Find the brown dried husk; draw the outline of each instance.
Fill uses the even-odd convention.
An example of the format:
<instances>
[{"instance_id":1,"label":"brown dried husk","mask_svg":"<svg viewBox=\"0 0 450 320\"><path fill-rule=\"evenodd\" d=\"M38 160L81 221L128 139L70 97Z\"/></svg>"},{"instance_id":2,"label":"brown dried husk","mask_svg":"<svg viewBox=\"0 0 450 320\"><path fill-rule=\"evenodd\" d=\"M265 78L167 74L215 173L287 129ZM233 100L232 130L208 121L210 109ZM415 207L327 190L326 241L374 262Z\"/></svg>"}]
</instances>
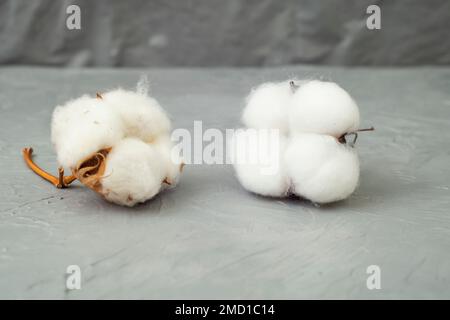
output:
<instances>
[{"instance_id":1,"label":"brown dried husk","mask_svg":"<svg viewBox=\"0 0 450 320\"><path fill-rule=\"evenodd\" d=\"M76 176L79 181L91 189L101 194L102 194L102 187L101 180L104 174L106 166L106 159L108 154L112 148L106 148L100 150L80 161L79 162L76 167L72 169L73 174Z\"/></svg>"},{"instance_id":2,"label":"brown dried husk","mask_svg":"<svg viewBox=\"0 0 450 320\"><path fill-rule=\"evenodd\" d=\"M78 162L77 166L74 168L72 168L72 173L81 183L103 196L107 196L107 191L105 194L104 192L101 181L104 176L105 171L106 167L107 157L112 148L108 147L100 150L90 155L84 159ZM170 185L173 183L166 178L161 182ZM181 173L185 164L181 163L179 169Z\"/></svg>"}]
</instances>

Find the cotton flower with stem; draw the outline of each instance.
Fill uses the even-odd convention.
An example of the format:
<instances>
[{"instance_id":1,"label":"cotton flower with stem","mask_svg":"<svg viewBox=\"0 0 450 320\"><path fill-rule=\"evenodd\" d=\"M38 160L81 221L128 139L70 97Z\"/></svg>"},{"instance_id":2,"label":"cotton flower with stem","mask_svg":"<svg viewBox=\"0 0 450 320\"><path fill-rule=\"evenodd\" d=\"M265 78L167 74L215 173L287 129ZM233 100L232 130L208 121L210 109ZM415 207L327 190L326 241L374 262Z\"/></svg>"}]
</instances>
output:
<instances>
[{"instance_id":1,"label":"cotton flower with stem","mask_svg":"<svg viewBox=\"0 0 450 320\"><path fill-rule=\"evenodd\" d=\"M139 83L137 91L118 89L103 93L98 93L93 97L85 95L56 107L52 115L51 134L52 142L56 152L59 165L57 177L47 172L34 163L32 159L33 148L25 148L22 153L26 163L32 171L59 188L65 188L77 179L83 184L96 192L109 201L122 205L131 206L151 199L162 190L177 185L184 161L180 157L172 159L172 143L170 139L170 121L166 113L155 99L149 96ZM64 167L70 169L72 174L64 177Z\"/></svg>"}]
</instances>

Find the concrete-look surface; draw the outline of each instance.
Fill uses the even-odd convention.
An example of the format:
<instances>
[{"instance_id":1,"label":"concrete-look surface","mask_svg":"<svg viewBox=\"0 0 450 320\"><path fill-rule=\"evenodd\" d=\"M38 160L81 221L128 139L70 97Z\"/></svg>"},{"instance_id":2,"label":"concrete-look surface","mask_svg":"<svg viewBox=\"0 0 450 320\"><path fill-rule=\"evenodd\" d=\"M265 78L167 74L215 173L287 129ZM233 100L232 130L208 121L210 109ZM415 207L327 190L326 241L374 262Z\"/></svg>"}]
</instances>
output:
<instances>
[{"instance_id":1,"label":"concrete-look surface","mask_svg":"<svg viewBox=\"0 0 450 320\"><path fill-rule=\"evenodd\" d=\"M363 69L292 67L273 69L240 69L66 70L23 68L0 68L0 298L317 298L450 298L450 69L425 68L409 69ZM307 202L294 199L267 199L247 193L238 183L230 165L187 165L178 188L161 194L147 203L133 208L126 208L107 203L92 191L77 183L65 190L57 189L31 172L21 159L21 149L26 146L34 146L36 163L55 173L58 164L50 142L50 119L53 106L84 93L101 92L117 86L133 87L143 72L148 73L152 85L151 92L171 114L175 128L193 129L193 120L203 120L203 128L238 128L244 98L252 86L267 80L281 80L295 75L301 78L324 77L338 82L352 94L360 106L363 126L375 125L377 131L360 135L357 144L361 160L361 179L359 188L347 201L318 208ZM81 290L66 290L66 267L77 264L81 269ZM368 290L366 268L375 264L381 268L381 290Z\"/></svg>"}]
</instances>

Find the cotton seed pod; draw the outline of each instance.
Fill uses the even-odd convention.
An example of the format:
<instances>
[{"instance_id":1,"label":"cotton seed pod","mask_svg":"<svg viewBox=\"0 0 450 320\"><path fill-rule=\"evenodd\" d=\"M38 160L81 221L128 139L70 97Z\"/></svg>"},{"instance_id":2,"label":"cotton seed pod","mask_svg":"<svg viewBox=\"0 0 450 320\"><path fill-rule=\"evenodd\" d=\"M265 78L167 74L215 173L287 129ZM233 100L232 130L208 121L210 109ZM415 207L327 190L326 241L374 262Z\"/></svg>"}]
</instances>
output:
<instances>
[{"instance_id":1,"label":"cotton seed pod","mask_svg":"<svg viewBox=\"0 0 450 320\"><path fill-rule=\"evenodd\" d=\"M66 187L76 179L108 200L117 204L131 206L149 200L167 185L174 187L178 182L183 165L182 159L172 157L172 143L169 137L170 127L170 120L156 100L150 97L144 92L137 92L118 89L92 97L85 95L55 108L52 118L52 140L60 166L59 177L54 177L41 169L31 160L32 148L24 148L24 158L32 170L58 187ZM63 167L69 167L73 176L64 177Z\"/></svg>"},{"instance_id":2,"label":"cotton seed pod","mask_svg":"<svg viewBox=\"0 0 450 320\"><path fill-rule=\"evenodd\" d=\"M270 163L261 158L259 163L233 163L239 181L245 189L261 195L280 197L294 194L318 204L328 203L345 199L356 189L359 177L359 160L354 146L359 132L375 130L373 128L359 129L360 118L358 106L348 93L335 83L315 80L309 81L288 80L280 83L265 83L252 90L247 100L242 119L244 124L250 128L256 128L259 133L269 129L276 129L281 133L280 144L281 148L270 150L276 157L267 157L272 160L281 157L278 173L272 176L261 173L263 167ZM247 134L252 129L247 129L237 133L234 137L234 142L245 146L236 152L242 154L258 154L265 144L248 143Z\"/></svg>"}]
</instances>

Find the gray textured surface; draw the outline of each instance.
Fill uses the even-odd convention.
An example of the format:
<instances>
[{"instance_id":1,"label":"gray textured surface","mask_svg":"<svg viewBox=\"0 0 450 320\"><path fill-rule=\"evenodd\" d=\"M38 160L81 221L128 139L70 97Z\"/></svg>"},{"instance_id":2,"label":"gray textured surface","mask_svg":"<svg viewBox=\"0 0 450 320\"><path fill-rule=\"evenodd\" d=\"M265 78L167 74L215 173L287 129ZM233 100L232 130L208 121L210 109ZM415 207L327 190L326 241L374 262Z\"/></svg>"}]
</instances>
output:
<instances>
[{"instance_id":1,"label":"gray textured surface","mask_svg":"<svg viewBox=\"0 0 450 320\"><path fill-rule=\"evenodd\" d=\"M0 0L0 63L82 66L194 66L279 65L305 63L359 65L389 65L450 64L450 0L394 0L390 1L370 0L253 0L249 1L235 0L153 0L149 1L135 0L67 0L63 1L45 0ZM66 9L69 4L78 4L81 8L81 30L67 30L66 25ZM381 6L381 30L367 30L366 25L366 9L371 3Z\"/></svg>"},{"instance_id":2,"label":"gray textured surface","mask_svg":"<svg viewBox=\"0 0 450 320\"><path fill-rule=\"evenodd\" d=\"M82 93L99 91L119 85L133 87L142 71L134 70L70 70L19 68L0 68L0 191L0 298L450 298L450 175L448 167L450 160L450 69L425 68L392 70L286 67L277 69L202 69L148 70L152 85L152 92L172 115L175 127L191 128L194 120L202 119L205 127L237 127L244 96L253 85L269 79L284 79L289 76L310 77L324 76L333 79L349 90L359 102L363 119L362 125L375 125L376 133L361 135L358 143L362 164L361 186L351 198L338 204L319 208L298 200L271 200L249 194L240 187L230 166L187 165L179 186L144 205L129 209L106 203L91 191L77 184L66 190L57 190L30 172L21 159L20 148L30 145L36 149L36 161L47 169L56 169L55 157L49 141L49 122L53 106ZM65 291L65 269L70 264L78 264L82 270L82 290ZM382 273L382 290L369 291L366 287L366 267L373 264L380 265Z\"/></svg>"}]
</instances>

